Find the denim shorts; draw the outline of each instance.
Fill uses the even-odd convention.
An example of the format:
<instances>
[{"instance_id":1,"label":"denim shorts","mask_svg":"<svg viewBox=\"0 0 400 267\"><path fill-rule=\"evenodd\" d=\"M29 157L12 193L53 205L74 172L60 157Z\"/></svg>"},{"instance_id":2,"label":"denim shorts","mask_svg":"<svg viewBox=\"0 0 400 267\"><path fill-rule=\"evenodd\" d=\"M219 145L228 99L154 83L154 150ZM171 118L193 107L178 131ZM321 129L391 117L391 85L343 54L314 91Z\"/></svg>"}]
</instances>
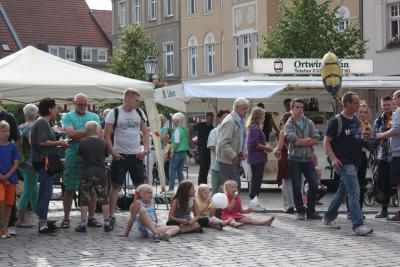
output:
<instances>
[{"instance_id":1,"label":"denim shorts","mask_svg":"<svg viewBox=\"0 0 400 267\"><path fill-rule=\"evenodd\" d=\"M400 157L392 157L390 165L390 172L391 184L396 186L400 185Z\"/></svg>"},{"instance_id":2,"label":"denim shorts","mask_svg":"<svg viewBox=\"0 0 400 267\"><path fill-rule=\"evenodd\" d=\"M144 169L143 160L138 159L135 155L127 155L121 160L117 161L113 160L111 167L111 180L112 184L120 186L124 185L126 177L126 173L129 172L131 178L134 185L138 185L143 184L144 180Z\"/></svg>"}]
</instances>

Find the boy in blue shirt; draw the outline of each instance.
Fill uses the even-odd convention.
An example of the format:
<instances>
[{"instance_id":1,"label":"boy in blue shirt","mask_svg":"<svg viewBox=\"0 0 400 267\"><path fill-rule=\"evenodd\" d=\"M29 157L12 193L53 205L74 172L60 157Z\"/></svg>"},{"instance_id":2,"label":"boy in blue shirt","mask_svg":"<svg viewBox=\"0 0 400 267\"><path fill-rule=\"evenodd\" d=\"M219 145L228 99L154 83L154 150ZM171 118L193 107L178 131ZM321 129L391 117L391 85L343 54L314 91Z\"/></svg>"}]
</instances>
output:
<instances>
[{"instance_id":1,"label":"boy in blue shirt","mask_svg":"<svg viewBox=\"0 0 400 267\"><path fill-rule=\"evenodd\" d=\"M16 187L18 180L16 173L18 166L19 160L19 156L17 146L13 143L9 143L8 139L10 135L10 125L6 121L2 120L0 123L0 238L10 238L11 236L7 230L7 226L11 215L12 206L14 205L14 199Z\"/></svg>"}]
</instances>

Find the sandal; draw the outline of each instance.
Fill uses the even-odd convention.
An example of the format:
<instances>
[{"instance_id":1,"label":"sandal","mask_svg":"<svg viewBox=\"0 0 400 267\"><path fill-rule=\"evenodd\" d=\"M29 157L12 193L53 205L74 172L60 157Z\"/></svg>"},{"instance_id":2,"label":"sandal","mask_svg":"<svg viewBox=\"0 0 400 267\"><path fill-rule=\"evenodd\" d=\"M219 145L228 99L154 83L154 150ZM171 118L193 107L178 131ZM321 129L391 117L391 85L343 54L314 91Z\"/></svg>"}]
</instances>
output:
<instances>
[{"instance_id":1,"label":"sandal","mask_svg":"<svg viewBox=\"0 0 400 267\"><path fill-rule=\"evenodd\" d=\"M62 229L69 229L70 227L70 221L68 220L63 220L60 226Z\"/></svg>"},{"instance_id":2,"label":"sandal","mask_svg":"<svg viewBox=\"0 0 400 267\"><path fill-rule=\"evenodd\" d=\"M102 227L102 224L93 217L93 218L88 219L87 226L90 227L98 227L96 228Z\"/></svg>"}]
</instances>

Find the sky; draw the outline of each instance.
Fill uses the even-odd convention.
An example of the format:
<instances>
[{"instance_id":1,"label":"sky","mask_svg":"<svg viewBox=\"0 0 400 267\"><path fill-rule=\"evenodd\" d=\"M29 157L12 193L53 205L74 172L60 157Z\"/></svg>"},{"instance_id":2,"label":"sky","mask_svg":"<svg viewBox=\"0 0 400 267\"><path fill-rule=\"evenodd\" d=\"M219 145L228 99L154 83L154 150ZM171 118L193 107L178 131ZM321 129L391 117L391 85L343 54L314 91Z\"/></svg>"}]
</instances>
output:
<instances>
[{"instance_id":1,"label":"sky","mask_svg":"<svg viewBox=\"0 0 400 267\"><path fill-rule=\"evenodd\" d=\"M111 0L86 0L86 2L88 5L90 9L105 10L112 10L111 4Z\"/></svg>"}]
</instances>

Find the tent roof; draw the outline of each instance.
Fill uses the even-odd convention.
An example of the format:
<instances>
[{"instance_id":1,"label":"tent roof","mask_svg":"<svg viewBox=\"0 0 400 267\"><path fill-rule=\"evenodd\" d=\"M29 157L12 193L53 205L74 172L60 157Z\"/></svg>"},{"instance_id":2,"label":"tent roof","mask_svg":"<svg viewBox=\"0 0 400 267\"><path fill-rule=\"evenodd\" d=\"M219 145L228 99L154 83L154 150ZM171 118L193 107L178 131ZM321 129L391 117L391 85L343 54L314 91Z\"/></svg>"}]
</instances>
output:
<instances>
[{"instance_id":1,"label":"tent roof","mask_svg":"<svg viewBox=\"0 0 400 267\"><path fill-rule=\"evenodd\" d=\"M230 108L234 99L238 97L243 97L264 103L268 111L276 111L281 109L282 101L287 97L295 97L304 98L317 97L319 101L319 107L321 111L332 111L333 99L323 87L322 79L318 76L276 76L246 75L244 76L212 82L204 82L186 81L182 84L156 89L155 96L156 102L169 107L185 112L203 112L212 110L216 108ZM395 89L400 88L400 77L396 76L349 76L343 77L342 86L343 89Z\"/></svg>"},{"instance_id":2,"label":"tent roof","mask_svg":"<svg viewBox=\"0 0 400 267\"><path fill-rule=\"evenodd\" d=\"M23 103L36 102L43 98L48 97L59 99L70 99L80 92L86 94L89 98L103 100L107 102L121 101L123 92L127 88L136 88L141 94L144 99L154 98L154 92L152 83L127 78L95 69L66 60L52 55L31 46L29 46L11 55L0 60L0 93L4 103Z\"/></svg>"}]
</instances>

